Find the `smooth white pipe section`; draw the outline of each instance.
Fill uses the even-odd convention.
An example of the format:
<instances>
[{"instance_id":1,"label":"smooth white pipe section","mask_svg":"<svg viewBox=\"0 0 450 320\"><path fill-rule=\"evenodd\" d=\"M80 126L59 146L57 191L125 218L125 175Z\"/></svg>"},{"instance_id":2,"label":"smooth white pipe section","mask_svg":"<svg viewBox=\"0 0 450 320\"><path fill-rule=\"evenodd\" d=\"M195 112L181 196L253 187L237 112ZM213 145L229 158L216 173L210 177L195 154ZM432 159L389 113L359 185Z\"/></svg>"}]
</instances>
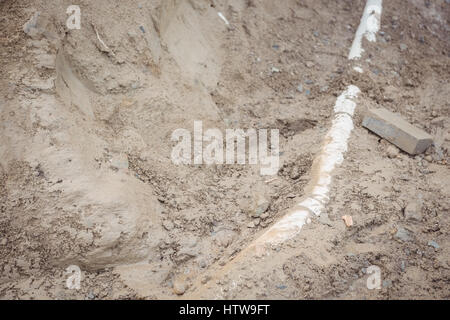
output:
<instances>
[{"instance_id":1,"label":"smooth white pipe section","mask_svg":"<svg viewBox=\"0 0 450 320\"><path fill-rule=\"evenodd\" d=\"M218 16L222 19L227 26L229 25L229 22L221 12L218 12Z\"/></svg>"},{"instance_id":2,"label":"smooth white pipe section","mask_svg":"<svg viewBox=\"0 0 450 320\"><path fill-rule=\"evenodd\" d=\"M361 58L361 55L364 50L362 48L362 40L364 35L368 41L372 42L376 41L376 34L380 28L380 24L382 8L382 0L368 0L367 2L358 28L349 54L348 59L352 60Z\"/></svg>"}]
</instances>

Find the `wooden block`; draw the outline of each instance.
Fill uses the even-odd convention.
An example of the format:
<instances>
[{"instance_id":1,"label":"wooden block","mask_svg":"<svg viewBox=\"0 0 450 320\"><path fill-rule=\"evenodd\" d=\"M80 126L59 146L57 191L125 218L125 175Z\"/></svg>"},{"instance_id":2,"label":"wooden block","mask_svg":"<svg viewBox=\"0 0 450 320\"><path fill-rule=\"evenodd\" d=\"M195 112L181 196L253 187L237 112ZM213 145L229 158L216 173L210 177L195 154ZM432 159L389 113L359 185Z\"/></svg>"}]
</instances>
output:
<instances>
[{"instance_id":1,"label":"wooden block","mask_svg":"<svg viewBox=\"0 0 450 320\"><path fill-rule=\"evenodd\" d=\"M383 108L372 109L367 112L363 120L362 125L371 131L395 145L404 151L412 155L419 154L425 151L433 142L432 136L420 129L413 126L398 115L391 112Z\"/></svg>"}]
</instances>

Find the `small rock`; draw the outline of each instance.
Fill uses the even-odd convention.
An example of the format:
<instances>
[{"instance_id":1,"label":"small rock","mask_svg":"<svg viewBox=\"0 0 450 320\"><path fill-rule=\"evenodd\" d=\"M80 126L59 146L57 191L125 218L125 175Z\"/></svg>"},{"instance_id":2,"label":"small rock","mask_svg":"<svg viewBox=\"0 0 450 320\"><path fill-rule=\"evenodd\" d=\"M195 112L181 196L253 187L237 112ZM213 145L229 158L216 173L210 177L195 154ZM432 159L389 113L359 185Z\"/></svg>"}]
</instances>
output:
<instances>
[{"instance_id":1,"label":"small rock","mask_svg":"<svg viewBox=\"0 0 450 320\"><path fill-rule=\"evenodd\" d=\"M297 91L301 93L303 92L303 87L300 83L297 87Z\"/></svg>"},{"instance_id":2,"label":"small rock","mask_svg":"<svg viewBox=\"0 0 450 320\"><path fill-rule=\"evenodd\" d=\"M401 261L401 263L400 267L402 272L404 272L406 268L406 264L405 261Z\"/></svg>"},{"instance_id":3,"label":"small rock","mask_svg":"<svg viewBox=\"0 0 450 320\"><path fill-rule=\"evenodd\" d=\"M401 227L399 227L395 235L396 238L402 241L407 242L412 240L412 238L407 230Z\"/></svg>"},{"instance_id":4,"label":"small rock","mask_svg":"<svg viewBox=\"0 0 450 320\"><path fill-rule=\"evenodd\" d=\"M333 226L332 222L329 218L328 214L325 212L320 215L318 219L320 223L324 224L330 227L332 227Z\"/></svg>"},{"instance_id":5,"label":"small rock","mask_svg":"<svg viewBox=\"0 0 450 320\"><path fill-rule=\"evenodd\" d=\"M263 197L259 197L256 208L252 215L254 217L258 217L260 216L268 210L270 203L268 200Z\"/></svg>"},{"instance_id":6,"label":"small rock","mask_svg":"<svg viewBox=\"0 0 450 320\"><path fill-rule=\"evenodd\" d=\"M310 90L309 89L305 91L306 96L307 95L310 95Z\"/></svg>"},{"instance_id":7,"label":"small rock","mask_svg":"<svg viewBox=\"0 0 450 320\"><path fill-rule=\"evenodd\" d=\"M408 203L404 209L404 215L407 221L408 220L421 221L422 219L421 206L418 202L414 201L409 203Z\"/></svg>"},{"instance_id":8,"label":"small rock","mask_svg":"<svg viewBox=\"0 0 450 320\"><path fill-rule=\"evenodd\" d=\"M272 67L271 70L272 73L279 73L280 71L281 70L275 67Z\"/></svg>"},{"instance_id":9,"label":"small rock","mask_svg":"<svg viewBox=\"0 0 450 320\"><path fill-rule=\"evenodd\" d=\"M225 248L229 246L233 241L235 234L232 230L224 229L219 231L218 231L214 238L213 238L215 243L220 246Z\"/></svg>"},{"instance_id":10,"label":"small rock","mask_svg":"<svg viewBox=\"0 0 450 320\"><path fill-rule=\"evenodd\" d=\"M268 218L269 216L269 214L267 213L265 213L261 215L260 218L264 220Z\"/></svg>"},{"instance_id":11,"label":"small rock","mask_svg":"<svg viewBox=\"0 0 450 320\"><path fill-rule=\"evenodd\" d=\"M432 156L431 155L427 155L424 159L429 162L432 162L433 160Z\"/></svg>"},{"instance_id":12,"label":"small rock","mask_svg":"<svg viewBox=\"0 0 450 320\"><path fill-rule=\"evenodd\" d=\"M290 178L293 180L295 180L299 178L301 174L301 173L298 167L294 167L291 172L290 174Z\"/></svg>"},{"instance_id":13,"label":"small rock","mask_svg":"<svg viewBox=\"0 0 450 320\"><path fill-rule=\"evenodd\" d=\"M433 240L429 240L431 241L428 241L428 246L430 246L436 249L439 249L440 247L438 243Z\"/></svg>"},{"instance_id":14,"label":"small rock","mask_svg":"<svg viewBox=\"0 0 450 320\"><path fill-rule=\"evenodd\" d=\"M310 85L314 83L315 82L309 79L306 79L305 82L305 84Z\"/></svg>"},{"instance_id":15,"label":"small rock","mask_svg":"<svg viewBox=\"0 0 450 320\"><path fill-rule=\"evenodd\" d=\"M127 155L124 153L119 153L121 154L117 154L113 155L110 161L111 165L112 168L115 169L119 170L122 169L127 169L129 168L129 164Z\"/></svg>"},{"instance_id":16,"label":"small rock","mask_svg":"<svg viewBox=\"0 0 450 320\"><path fill-rule=\"evenodd\" d=\"M172 230L174 227L174 223L173 225L172 221L168 220L164 220L166 221L162 221L164 222L162 223L164 228L168 231Z\"/></svg>"},{"instance_id":17,"label":"small rock","mask_svg":"<svg viewBox=\"0 0 450 320\"><path fill-rule=\"evenodd\" d=\"M314 30L313 34L315 37L319 37L319 32L315 31Z\"/></svg>"},{"instance_id":18,"label":"small rock","mask_svg":"<svg viewBox=\"0 0 450 320\"><path fill-rule=\"evenodd\" d=\"M210 276L206 275L204 276L203 277L201 281L202 284L206 284L211 278Z\"/></svg>"},{"instance_id":19,"label":"small rock","mask_svg":"<svg viewBox=\"0 0 450 320\"><path fill-rule=\"evenodd\" d=\"M388 288L391 287L392 283L392 281L390 280L384 280L382 284L382 285L384 288Z\"/></svg>"},{"instance_id":20,"label":"small rock","mask_svg":"<svg viewBox=\"0 0 450 320\"><path fill-rule=\"evenodd\" d=\"M173 282L173 292L178 295L180 295L184 294L187 289L187 285L185 281L180 278L175 278Z\"/></svg>"},{"instance_id":21,"label":"small rock","mask_svg":"<svg viewBox=\"0 0 450 320\"><path fill-rule=\"evenodd\" d=\"M390 145L387 149L386 151L389 158L395 158L397 157L399 153L399 149L394 146Z\"/></svg>"},{"instance_id":22,"label":"small rock","mask_svg":"<svg viewBox=\"0 0 450 320\"><path fill-rule=\"evenodd\" d=\"M342 220L343 219L346 226L349 227L353 226L353 221L352 216L347 215L343 215L345 216L342 216Z\"/></svg>"},{"instance_id":23,"label":"small rock","mask_svg":"<svg viewBox=\"0 0 450 320\"><path fill-rule=\"evenodd\" d=\"M321 87L320 90L321 93L324 93L328 91L329 87L325 85L326 86Z\"/></svg>"},{"instance_id":24,"label":"small rock","mask_svg":"<svg viewBox=\"0 0 450 320\"><path fill-rule=\"evenodd\" d=\"M401 52L402 50L402 52L408 49L408 46L405 44L401 43L399 46Z\"/></svg>"},{"instance_id":25,"label":"small rock","mask_svg":"<svg viewBox=\"0 0 450 320\"><path fill-rule=\"evenodd\" d=\"M307 61L306 64L307 67L310 68L314 67L314 63L310 61Z\"/></svg>"},{"instance_id":26,"label":"small rock","mask_svg":"<svg viewBox=\"0 0 450 320\"><path fill-rule=\"evenodd\" d=\"M246 225L248 226L246 227L250 228L254 228L255 226L254 222L252 221Z\"/></svg>"}]
</instances>

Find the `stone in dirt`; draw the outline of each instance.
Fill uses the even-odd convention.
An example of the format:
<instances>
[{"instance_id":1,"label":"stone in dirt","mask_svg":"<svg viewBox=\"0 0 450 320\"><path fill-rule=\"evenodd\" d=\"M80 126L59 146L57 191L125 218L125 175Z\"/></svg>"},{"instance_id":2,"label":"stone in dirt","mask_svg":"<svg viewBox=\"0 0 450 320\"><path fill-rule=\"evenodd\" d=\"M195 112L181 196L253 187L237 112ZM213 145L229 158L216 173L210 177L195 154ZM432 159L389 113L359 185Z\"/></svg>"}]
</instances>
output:
<instances>
[{"instance_id":1,"label":"stone in dirt","mask_svg":"<svg viewBox=\"0 0 450 320\"><path fill-rule=\"evenodd\" d=\"M428 246L430 246L436 249L439 249L440 247L438 243L433 240L431 240L428 242Z\"/></svg>"},{"instance_id":2,"label":"stone in dirt","mask_svg":"<svg viewBox=\"0 0 450 320\"><path fill-rule=\"evenodd\" d=\"M173 282L173 292L178 295L180 295L184 294L187 289L187 285L185 281L183 279L179 278L175 278Z\"/></svg>"},{"instance_id":3,"label":"stone in dirt","mask_svg":"<svg viewBox=\"0 0 450 320\"><path fill-rule=\"evenodd\" d=\"M352 216L347 215L343 215L345 216L342 216L342 220L343 219L346 226L349 227L353 226L353 221Z\"/></svg>"},{"instance_id":4,"label":"stone in dirt","mask_svg":"<svg viewBox=\"0 0 450 320\"><path fill-rule=\"evenodd\" d=\"M420 129L413 126L399 116L383 108L373 109L368 111L363 120L362 125L379 136L387 140L406 152L413 155L423 153L433 142L432 136Z\"/></svg>"},{"instance_id":5,"label":"stone in dirt","mask_svg":"<svg viewBox=\"0 0 450 320\"><path fill-rule=\"evenodd\" d=\"M421 207L420 203L413 201L415 202L412 202L408 203L404 210L404 213L406 220L422 221Z\"/></svg>"},{"instance_id":6,"label":"stone in dirt","mask_svg":"<svg viewBox=\"0 0 450 320\"><path fill-rule=\"evenodd\" d=\"M399 227L395 235L396 238L402 241L407 242L412 240L412 238L409 232L405 229L401 227Z\"/></svg>"},{"instance_id":7,"label":"stone in dirt","mask_svg":"<svg viewBox=\"0 0 450 320\"><path fill-rule=\"evenodd\" d=\"M397 147L391 145L391 146L388 147L386 151L389 158L396 158L398 156L399 152L398 148L395 148Z\"/></svg>"},{"instance_id":8,"label":"stone in dirt","mask_svg":"<svg viewBox=\"0 0 450 320\"><path fill-rule=\"evenodd\" d=\"M178 295L181 295L185 293L188 288L188 284L186 280L187 280L185 276L183 275L177 275L173 280L173 284L172 282L173 287L172 288L174 293Z\"/></svg>"}]
</instances>

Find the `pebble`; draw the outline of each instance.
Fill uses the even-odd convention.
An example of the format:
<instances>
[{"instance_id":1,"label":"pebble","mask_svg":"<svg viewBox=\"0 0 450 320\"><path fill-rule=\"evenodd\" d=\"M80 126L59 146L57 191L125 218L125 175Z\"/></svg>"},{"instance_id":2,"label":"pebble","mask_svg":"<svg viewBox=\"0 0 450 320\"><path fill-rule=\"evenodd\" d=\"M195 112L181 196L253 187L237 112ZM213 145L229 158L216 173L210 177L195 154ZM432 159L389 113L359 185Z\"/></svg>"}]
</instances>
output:
<instances>
[{"instance_id":1,"label":"pebble","mask_svg":"<svg viewBox=\"0 0 450 320\"><path fill-rule=\"evenodd\" d=\"M268 210L270 204L269 200L268 202L265 198L260 198L258 202L258 204L254 212L253 216L259 217L260 216Z\"/></svg>"},{"instance_id":2,"label":"pebble","mask_svg":"<svg viewBox=\"0 0 450 320\"><path fill-rule=\"evenodd\" d=\"M318 219L320 223L327 225L327 226L332 227L333 225L332 221L329 218L329 217L327 213L322 213L319 217Z\"/></svg>"},{"instance_id":3,"label":"pebble","mask_svg":"<svg viewBox=\"0 0 450 320\"><path fill-rule=\"evenodd\" d=\"M173 292L178 295L180 295L184 294L187 289L187 285L186 282L181 279L177 278L173 281Z\"/></svg>"},{"instance_id":4,"label":"pebble","mask_svg":"<svg viewBox=\"0 0 450 320\"><path fill-rule=\"evenodd\" d=\"M268 218L269 216L269 214L267 213L265 213L261 215L260 218L263 219L263 220Z\"/></svg>"},{"instance_id":5,"label":"pebble","mask_svg":"<svg viewBox=\"0 0 450 320\"><path fill-rule=\"evenodd\" d=\"M301 174L298 168L299 167L294 167L291 172L290 174L290 178L293 180L295 180L299 178Z\"/></svg>"},{"instance_id":6,"label":"pebble","mask_svg":"<svg viewBox=\"0 0 450 320\"><path fill-rule=\"evenodd\" d=\"M309 79L306 79L305 82L305 84L310 85L314 83L315 82Z\"/></svg>"},{"instance_id":7,"label":"pebble","mask_svg":"<svg viewBox=\"0 0 450 320\"><path fill-rule=\"evenodd\" d=\"M408 220L420 221L422 220L421 207L419 203L415 201L408 203L405 208L404 211L405 218Z\"/></svg>"},{"instance_id":8,"label":"pebble","mask_svg":"<svg viewBox=\"0 0 450 320\"><path fill-rule=\"evenodd\" d=\"M436 249L439 249L440 247L438 243L433 240L429 240L431 241L428 241L428 246L430 246Z\"/></svg>"},{"instance_id":9,"label":"pebble","mask_svg":"<svg viewBox=\"0 0 450 320\"><path fill-rule=\"evenodd\" d=\"M300 83L297 87L297 91L301 93L303 92L303 87Z\"/></svg>"},{"instance_id":10,"label":"pebble","mask_svg":"<svg viewBox=\"0 0 450 320\"><path fill-rule=\"evenodd\" d=\"M271 70L272 73L279 73L280 71L281 70L275 67L272 67Z\"/></svg>"},{"instance_id":11,"label":"pebble","mask_svg":"<svg viewBox=\"0 0 450 320\"><path fill-rule=\"evenodd\" d=\"M164 228L168 231L172 230L174 227L174 223L173 225L172 221L168 220L164 220L166 221L162 221L164 222L162 223Z\"/></svg>"},{"instance_id":12,"label":"pebble","mask_svg":"<svg viewBox=\"0 0 450 320\"><path fill-rule=\"evenodd\" d=\"M408 231L405 229L401 227L396 231L395 237L401 240L402 241L407 242L412 240L412 239Z\"/></svg>"},{"instance_id":13,"label":"pebble","mask_svg":"<svg viewBox=\"0 0 450 320\"><path fill-rule=\"evenodd\" d=\"M394 146L390 145L387 149L387 154L389 158L396 158L398 156L399 152L398 148L397 148Z\"/></svg>"},{"instance_id":14,"label":"pebble","mask_svg":"<svg viewBox=\"0 0 450 320\"><path fill-rule=\"evenodd\" d=\"M329 88L328 86L323 86L322 88L321 86L320 92L323 93L327 92Z\"/></svg>"},{"instance_id":15,"label":"pebble","mask_svg":"<svg viewBox=\"0 0 450 320\"><path fill-rule=\"evenodd\" d=\"M401 43L399 46L401 52L402 50L402 52L408 49L408 46L405 44Z\"/></svg>"},{"instance_id":16,"label":"pebble","mask_svg":"<svg viewBox=\"0 0 450 320\"><path fill-rule=\"evenodd\" d=\"M121 153L119 154L115 154L111 157L110 164L111 162L111 167L118 170L123 169L127 169L129 168L129 164L127 155L125 153Z\"/></svg>"},{"instance_id":17,"label":"pebble","mask_svg":"<svg viewBox=\"0 0 450 320\"><path fill-rule=\"evenodd\" d=\"M314 63L310 61L307 61L306 64L307 67L310 68L314 67Z\"/></svg>"},{"instance_id":18,"label":"pebble","mask_svg":"<svg viewBox=\"0 0 450 320\"><path fill-rule=\"evenodd\" d=\"M203 277L201 281L202 284L206 284L211 278L211 277L207 275Z\"/></svg>"},{"instance_id":19,"label":"pebble","mask_svg":"<svg viewBox=\"0 0 450 320\"><path fill-rule=\"evenodd\" d=\"M402 272L404 272L406 268L406 264L405 261L401 261L401 263L400 267Z\"/></svg>"}]
</instances>

